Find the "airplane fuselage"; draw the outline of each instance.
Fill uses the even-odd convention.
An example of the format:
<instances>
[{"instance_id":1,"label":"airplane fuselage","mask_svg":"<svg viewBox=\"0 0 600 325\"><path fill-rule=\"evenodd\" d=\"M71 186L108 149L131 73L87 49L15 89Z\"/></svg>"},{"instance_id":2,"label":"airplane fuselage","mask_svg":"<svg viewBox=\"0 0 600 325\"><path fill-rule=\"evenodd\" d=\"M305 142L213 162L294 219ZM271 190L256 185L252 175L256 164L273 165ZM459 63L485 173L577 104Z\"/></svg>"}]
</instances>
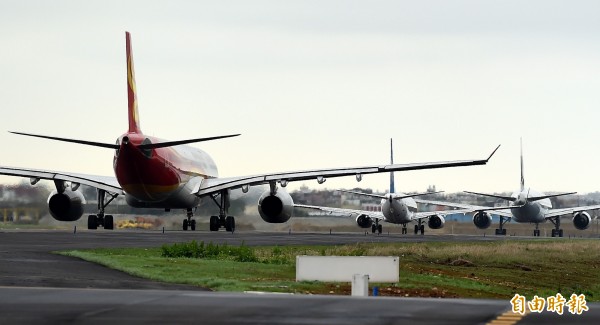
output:
<instances>
[{"instance_id":1,"label":"airplane fuselage","mask_svg":"<svg viewBox=\"0 0 600 325\"><path fill-rule=\"evenodd\" d=\"M527 197L537 197L545 195L530 188L527 188L522 191L516 191L511 196L517 199L512 205L524 205L520 207L511 208L511 212L514 221L521 223L541 223L546 221L545 217L548 210L552 208L551 202L548 198L532 202L527 202Z\"/></svg>"},{"instance_id":2,"label":"airplane fuselage","mask_svg":"<svg viewBox=\"0 0 600 325\"><path fill-rule=\"evenodd\" d=\"M399 196L403 196L403 193L387 193L384 199L381 200L381 209L382 213L388 222L396 224L403 224L411 222L413 213L417 211L417 205L413 198L394 199Z\"/></svg>"},{"instance_id":3,"label":"airplane fuselage","mask_svg":"<svg viewBox=\"0 0 600 325\"><path fill-rule=\"evenodd\" d=\"M120 147L115 153L113 164L114 171L117 179L126 194L127 203L135 207L172 208L180 208L185 209L197 206L199 199L191 193L194 187L204 179L217 177L218 173L216 165L210 156L202 150L185 145L141 150L135 146L142 144L163 142L163 140L137 133L125 133L117 140Z\"/></svg>"}]
</instances>

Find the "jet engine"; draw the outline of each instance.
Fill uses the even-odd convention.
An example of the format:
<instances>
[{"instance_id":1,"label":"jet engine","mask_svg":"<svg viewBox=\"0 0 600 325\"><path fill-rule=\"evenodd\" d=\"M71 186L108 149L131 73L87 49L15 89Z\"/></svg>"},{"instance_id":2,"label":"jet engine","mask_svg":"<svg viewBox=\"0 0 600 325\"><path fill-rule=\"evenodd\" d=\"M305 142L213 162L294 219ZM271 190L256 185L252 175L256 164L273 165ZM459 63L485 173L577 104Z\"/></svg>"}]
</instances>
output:
<instances>
[{"instance_id":1,"label":"jet engine","mask_svg":"<svg viewBox=\"0 0 600 325\"><path fill-rule=\"evenodd\" d=\"M52 217L59 221L77 221L83 214L83 206L86 202L84 197L80 191L65 190L63 193L59 193L55 190L51 192L51 193L48 199L49 210Z\"/></svg>"},{"instance_id":2,"label":"jet engine","mask_svg":"<svg viewBox=\"0 0 600 325\"><path fill-rule=\"evenodd\" d=\"M476 212L473 216L473 222L477 228L482 229L486 229L490 227L492 223L492 217L488 213L483 211L478 211L480 212Z\"/></svg>"},{"instance_id":3,"label":"jet engine","mask_svg":"<svg viewBox=\"0 0 600 325\"><path fill-rule=\"evenodd\" d=\"M445 218L442 216L438 215L434 215L428 218L428 227L431 229L439 229L443 228L445 223Z\"/></svg>"},{"instance_id":4,"label":"jet engine","mask_svg":"<svg viewBox=\"0 0 600 325\"><path fill-rule=\"evenodd\" d=\"M373 222L373 221L369 216L362 214L356 218L356 222L359 227L362 228L369 228L372 226Z\"/></svg>"},{"instance_id":5,"label":"jet engine","mask_svg":"<svg viewBox=\"0 0 600 325\"><path fill-rule=\"evenodd\" d=\"M259 199L258 204L258 210L261 217L265 222L272 223L285 223L293 216L293 201L290 195L284 189L278 189L275 195L271 195L270 191L264 192Z\"/></svg>"},{"instance_id":6,"label":"jet engine","mask_svg":"<svg viewBox=\"0 0 600 325\"><path fill-rule=\"evenodd\" d=\"M583 212L579 212L575 213L572 220L575 227L580 230L584 230L588 228L591 222L591 218L590 214L584 211Z\"/></svg>"}]
</instances>

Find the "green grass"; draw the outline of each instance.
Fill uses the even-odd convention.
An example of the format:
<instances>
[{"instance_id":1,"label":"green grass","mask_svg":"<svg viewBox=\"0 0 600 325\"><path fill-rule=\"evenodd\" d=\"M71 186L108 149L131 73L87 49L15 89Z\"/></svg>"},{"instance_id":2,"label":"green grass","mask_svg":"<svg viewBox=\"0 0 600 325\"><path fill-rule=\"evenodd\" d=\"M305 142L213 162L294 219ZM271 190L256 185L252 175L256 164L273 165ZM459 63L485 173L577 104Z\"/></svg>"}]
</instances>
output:
<instances>
[{"instance_id":1,"label":"green grass","mask_svg":"<svg viewBox=\"0 0 600 325\"><path fill-rule=\"evenodd\" d=\"M60 252L61 254L78 257L138 276L164 282L181 283L206 287L220 291L242 291L255 290L276 292L348 294L350 288L349 283L295 282L295 259L297 255L345 255L400 256L400 282L395 284L379 284L381 295L490 298L509 299L516 293L529 297L554 295L559 292L564 296L584 293L588 301L600 301L600 240L556 240L474 242L452 243L429 242L423 243L361 244L334 246L237 247L219 246L210 258L163 257L166 248L136 249L102 249ZM252 256L251 262L238 262L240 253ZM167 249L174 248L170 244Z\"/></svg>"}]
</instances>

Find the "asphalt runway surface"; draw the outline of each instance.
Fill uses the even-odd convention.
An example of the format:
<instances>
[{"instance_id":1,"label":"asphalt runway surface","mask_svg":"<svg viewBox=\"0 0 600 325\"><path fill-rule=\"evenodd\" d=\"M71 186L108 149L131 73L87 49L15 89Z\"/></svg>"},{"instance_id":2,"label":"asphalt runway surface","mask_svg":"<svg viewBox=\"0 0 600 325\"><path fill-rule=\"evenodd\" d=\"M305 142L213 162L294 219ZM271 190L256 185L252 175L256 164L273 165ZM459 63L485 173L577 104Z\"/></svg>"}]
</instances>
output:
<instances>
[{"instance_id":1,"label":"asphalt runway surface","mask_svg":"<svg viewBox=\"0 0 600 325\"><path fill-rule=\"evenodd\" d=\"M488 324L510 310L510 301L498 300L363 297L212 292L198 287L161 283L138 278L78 259L52 254L52 251L105 247L156 247L166 243L183 242L193 240L217 243L256 245L328 245L364 242L480 241L501 240L505 238L493 236L431 235L366 235L358 233L286 233L238 232L234 234L222 232L142 231L86 231L43 230L21 231L0 231L0 315L3 324L20 323L161 323L242 324L400 324L404 323L429 324ZM589 310L581 315L573 315L567 312L563 315L547 312L508 319L520 324L600 324L600 303L588 303Z\"/></svg>"}]
</instances>

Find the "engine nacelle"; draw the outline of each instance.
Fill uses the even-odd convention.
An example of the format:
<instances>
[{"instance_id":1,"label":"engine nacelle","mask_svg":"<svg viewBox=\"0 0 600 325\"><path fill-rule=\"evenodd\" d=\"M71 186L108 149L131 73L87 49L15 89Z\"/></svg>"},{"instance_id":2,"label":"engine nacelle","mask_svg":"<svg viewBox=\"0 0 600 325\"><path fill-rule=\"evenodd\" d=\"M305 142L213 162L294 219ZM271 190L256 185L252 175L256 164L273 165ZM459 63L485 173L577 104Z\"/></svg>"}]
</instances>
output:
<instances>
[{"instance_id":1,"label":"engine nacelle","mask_svg":"<svg viewBox=\"0 0 600 325\"><path fill-rule=\"evenodd\" d=\"M444 227L445 223L445 219L443 216L439 215L434 215L428 218L428 227L431 229L440 229Z\"/></svg>"},{"instance_id":2,"label":"engine nacelle","mask_svg":"<svg viewBox=\"0 0 600 325\"><path fill-rule=\"evenodd\" d=\"M584 230L588 228L591 222L591 218L590 214L584 211L582 212L578 212L574 214L573 220L572 220L575 227L580 230Z\"/></svg>"},{"instance_id":3,"label":"engine nacelle","mask_svg":"<svg viewBox=\"0 0 600 325\"><path fill-rule=\"evenodd\" d=\"M83 206L86 202L84 197L81 192L66 189L63 193L58 193L56 190L52 191L48 199L49 211L53 218L59 221L77 221L83 214Z\"/></svg>"},{"instance_id":4,"label":"engine nacelle","mask_svg":"<svg viewBox=\"0 0 600 325\"><path fill-rule=\"evenodd\" d=\"M261 217L265 222L272 223L286 223L293 215L293 201L290 195L284 190L280 188L275 195L271 195L270 191L264 192L259 199L258 204L258 210Z\"/></svg>"},{"instance_id":5,"label":"engine nacelle","mask_svg":"<svg viewBox=\"0 0 600 325\"><path fill-rule=\"evenodd\" d=\"M371 218L367 215L361 214L356 218L356 222L359 227L362 228L369 228L372 226L373 222L372 218Z\"/></svg>"},{"instance_id":6,"label":"engine nacelle","mask_svg":"<svg viewBox=\"0 0 600 325\"><path fill-rule=\"evenodd\" d=\"M478 211L480 212L476 212L473 216L473 222L477 228L482 229L486 229L490 227L492 223L492 219L491 215L486 212L482 211Z\"/></svg>"}]
</instances>

